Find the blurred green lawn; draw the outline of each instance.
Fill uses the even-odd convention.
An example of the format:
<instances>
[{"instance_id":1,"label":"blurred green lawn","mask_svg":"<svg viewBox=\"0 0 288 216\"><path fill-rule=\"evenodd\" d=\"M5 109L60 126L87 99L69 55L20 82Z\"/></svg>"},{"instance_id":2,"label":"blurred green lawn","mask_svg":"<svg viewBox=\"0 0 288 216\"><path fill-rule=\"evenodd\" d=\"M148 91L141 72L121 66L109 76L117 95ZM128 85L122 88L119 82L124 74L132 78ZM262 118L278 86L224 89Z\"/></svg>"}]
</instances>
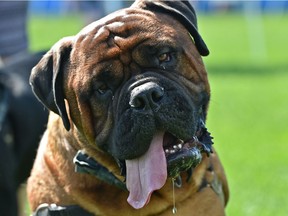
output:
<instances>
[{"instance_id":1,"label":"blurred green lawn","mask_svg":"<svg viewBox=\"0 0 288 216\"><path fill-rule=\"evenodd\" d=\"M285 144L288 144L288 56L287 52L288 44L288 15L278 15L272 14L259 17L244 16L240 14L223 14L200 15L198 24L203 37L212 53L204 58L210 78L212 94L208 119L208 127L215 138L215 147L221 158L227 174L231 194L227 209L227 216L269 216L274 215L281 216L288 215L288 158ZM68 17L31 17L29 22L30 42L31 50L47 49L62 37L75 34L80 30L83 22L77 15Z\"/></svg>"},{"instance_id":2,"label":"blurred green lawn","mask_svg":"<svg viewBox=\"0 0 288 216\"><path fill-rule=\"evenodd\" d=\"M215 146L219 153L227 173L231 194L231 198L228 204L227 211L227 216L269 216L274 215L281 216L288 215L288 155L286 151L288 142L288 55L287 51L288 45L288 15L266 15L262 17L245 16L237 14L220 14L208 16L200 16L199 21L199 26L212 54L205 59L210 77L211 89L211 95L210 112L208 118L208 125L215 138Z\"/></svg>"}]
</instances>

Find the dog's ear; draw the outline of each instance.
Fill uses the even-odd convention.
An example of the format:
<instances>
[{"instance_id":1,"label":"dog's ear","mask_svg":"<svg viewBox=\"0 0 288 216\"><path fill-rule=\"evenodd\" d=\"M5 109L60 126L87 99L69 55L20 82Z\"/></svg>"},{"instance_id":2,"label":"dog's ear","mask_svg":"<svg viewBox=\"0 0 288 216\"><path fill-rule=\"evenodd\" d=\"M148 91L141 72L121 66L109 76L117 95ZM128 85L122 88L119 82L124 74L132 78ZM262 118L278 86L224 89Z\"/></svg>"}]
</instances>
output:
<instances>
[{"instance_id":1,"label":"dog's ear","mask_svg":"<svg viewBox=\"0 0 288 216\"><path fill-rule=\"evenodd\" d=\"M66 66L69 61L69 57L71 52L72 46L73 37L67 37L62 39L53 46L43 57L39 62L32 70L30 77L30 84L34 93L39 100L50 110L61 116L64 125L66 130L70 130L70 124L67 113L64 99L63 80L63 72Z\"/></svg>"},{"instance_id":2,"label":"dog's ear","mask_svg":"<svg viewBox=\"0 0 288 216\"><path fill-rule=\"evenodd\" d=\"M136 0L136 2L131 6L134 7L140 7L140 8L156 12L161 12L174 17L185 26L185 27L193 38L196 46L199 52L202 56L206 56L209 55L209 51L205 43L200 35L198 31L197 24L197 19L195 11L191 4L187 1L183 1L177 0L173 1L157 0Z\"/></svg>"}]
</instances>

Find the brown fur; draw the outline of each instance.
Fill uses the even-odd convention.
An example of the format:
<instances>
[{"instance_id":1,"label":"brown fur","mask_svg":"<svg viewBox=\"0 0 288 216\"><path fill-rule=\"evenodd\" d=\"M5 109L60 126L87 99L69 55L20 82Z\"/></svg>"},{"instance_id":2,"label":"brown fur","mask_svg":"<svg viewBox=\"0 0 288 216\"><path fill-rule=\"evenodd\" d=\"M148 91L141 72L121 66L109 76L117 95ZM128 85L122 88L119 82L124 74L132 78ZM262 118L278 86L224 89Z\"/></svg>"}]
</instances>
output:
<instances>
[{"instance_id":1,"label":"brown fur","mask_svg":"<svg viewBox=\"0 0 288 216\"><path fill-rule=\"evenodd\" d=\"M119 179L123 180L117 165L112 157L95 146L95 137L99 139L111 128L111 117L103 114L104 110L92 99L84 102L80 96L88 90L93 77L98 76L97 72L104 68L111 67L116 68L113 72L115 76L122 76L126 77L140 73L139 65L146 60L141 55L141 49L136 46L144 39L151 38L147 43L167 41L184 44L179 66L176 70L181 72L175 82L189 86L189 91L199 93L203 91L210 93L209 85L206 71L201 58L185 28L172 18L163 14L155 14L138 10L140 15L145 12L145 16L138 17L140 23L144 21L145 25L137 27L136 31L142 31L142 35L126 39L116 38L106 40L109 35L109 31L125 31L130 25L123 27L110 25L108 19L91 25L82 31L74 38L67 38L57 43L34 69L34 77L38 70L44 70L49 60L53 58L53 67L57 69L61 67L63 71L65 104L71 129L67 131L64 127L60 116L51 112L47 130L42 138L35 163L29 179L27 188L30 205L33 212L41 203L54 203L60 205L69 205L76 204L97 215L109 216L118 215L161 215L165 216L172 215L173 204L171 179L168 179L164 187L152 194L149 204L143 208L138 210L133 209L127 202L128 192L107 184L88 174L79 174L74 171L73 159L78 150L83 149L91 156L116 175ZM187 177L186 173L182 173L183 187L175 189L175 197L178 214L182 216L189 215L205 216L209 215L218 216L225 215L224 208L228 200L228 188L224 172L215 150L209 157L203 154L203 160L195 169L190 183L184 182ZM72 50L69 59L60 59L68 47ZM99 29L104 26L103 22L111 27L102 29L100 37L94 37L95 33L99 34ZM134 17L122 21L133 25L137 22ZM138 9L128 9L126 13L135 13ZM120 18L120 13L114 20ZM117 60L111 60L117 56ZM149 32L144 30L150 28Z\"/></svg>"}]
</instances>

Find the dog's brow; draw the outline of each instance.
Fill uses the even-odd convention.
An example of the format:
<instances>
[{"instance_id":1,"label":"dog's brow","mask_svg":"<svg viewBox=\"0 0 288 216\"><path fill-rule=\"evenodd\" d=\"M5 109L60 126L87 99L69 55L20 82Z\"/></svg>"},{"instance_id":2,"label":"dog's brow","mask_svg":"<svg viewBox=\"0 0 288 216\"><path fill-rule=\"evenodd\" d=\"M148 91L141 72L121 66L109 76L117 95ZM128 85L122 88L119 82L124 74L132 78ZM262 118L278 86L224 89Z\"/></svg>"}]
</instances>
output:
<instances>
[{"instance_id":1,"label":"dog's brow","mask_svg":"<svg viewBox=\"0 0 288 216\"><path fill-rule=\"evenodd\" d=\"M99 80L110 80L114 78L113 73L109 70L104 70L100 72L98 76Z\"/></svg>"}]
</instances>

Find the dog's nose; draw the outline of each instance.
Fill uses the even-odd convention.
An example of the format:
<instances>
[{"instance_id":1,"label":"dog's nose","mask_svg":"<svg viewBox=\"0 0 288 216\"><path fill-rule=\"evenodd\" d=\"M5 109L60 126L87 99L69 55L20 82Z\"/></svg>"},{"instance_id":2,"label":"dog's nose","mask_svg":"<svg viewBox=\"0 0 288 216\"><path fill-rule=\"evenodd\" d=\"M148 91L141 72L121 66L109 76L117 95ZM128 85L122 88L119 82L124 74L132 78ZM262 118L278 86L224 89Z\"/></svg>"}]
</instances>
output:
<instances>
[{"instance_id":1,"label":"dog's nose","mask_svg":"<svg viewBox=\"0 0 288 216\"><path fill-rule=\"evenodd\" d=\"M132 108L137 109L154 109L158 107L160 102L163 97L164 93L164 88L153 82L148 82L136 87L132 90L130 99L129 104Z\"/></svg>"}]
</instances>

